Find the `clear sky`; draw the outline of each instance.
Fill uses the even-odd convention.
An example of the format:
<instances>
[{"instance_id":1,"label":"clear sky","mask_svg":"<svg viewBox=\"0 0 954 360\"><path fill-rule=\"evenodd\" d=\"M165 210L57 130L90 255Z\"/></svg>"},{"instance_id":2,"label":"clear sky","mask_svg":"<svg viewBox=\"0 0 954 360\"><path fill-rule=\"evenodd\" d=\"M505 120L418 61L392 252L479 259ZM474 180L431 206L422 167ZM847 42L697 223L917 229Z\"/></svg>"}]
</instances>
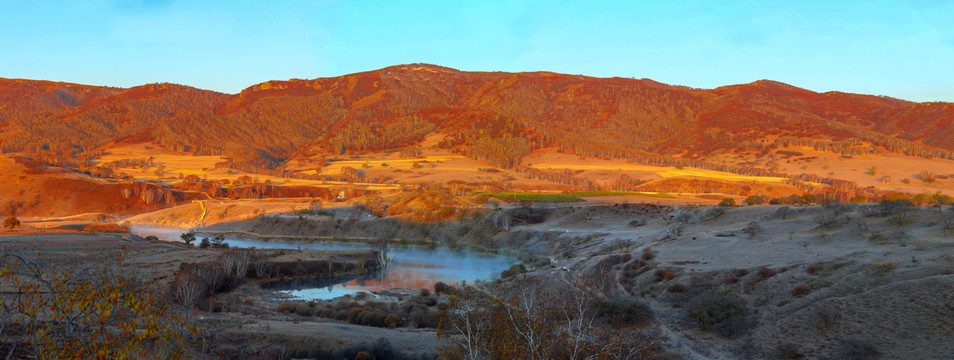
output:
<instances>
[{"instance_id":1,"label":"clear sky","mask_svg":"<svg viewBox=\"0 0 954 360\"><path fill-rule=\"evenodd\" d=\"M257 83L276 79L329 77L405 63L425 62L465 70L496 71L547 71L603 77L611 76L649 78L665 83L708 88L769 78L816 91L834 90L890 96L918 101L954 101L954 2L948 1L678 1L448 1L344 1L207 1L135 0L95 1L0 0L0 77L39 79L128 87L153 82L172 82L231 93Z\"/></svg>"}]
</instances>

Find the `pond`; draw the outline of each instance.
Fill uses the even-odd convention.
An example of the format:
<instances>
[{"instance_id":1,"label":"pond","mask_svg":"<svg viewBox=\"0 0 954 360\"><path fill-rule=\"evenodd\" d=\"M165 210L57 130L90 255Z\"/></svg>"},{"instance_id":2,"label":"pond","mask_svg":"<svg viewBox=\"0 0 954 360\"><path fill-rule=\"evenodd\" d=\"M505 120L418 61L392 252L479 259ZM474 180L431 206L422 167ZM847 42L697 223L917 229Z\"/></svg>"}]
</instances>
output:
<instances>
[{"instance_id":1,"label":"pond","mask_svg":"<svg viewBox=\"0 0 954 360\"><path fill-rule=\"evenodd\" d=\"M348 278L331 281L297 281L269 284L267 287L301 299L330 299L361 292L378 293L411 293L423 289L432 289L435 282L443 282L448 284L481 280L493 280L499 278L500 273L516 263L516 259L509 257L443 249L432 249L396 246L391 249L392 262L386 270L365 276ZM369 249L368 244L321 242L269 241L241 239L227 239L228 246L243 248L253 247L267 249Z\"/></svg>"}]
</instances>

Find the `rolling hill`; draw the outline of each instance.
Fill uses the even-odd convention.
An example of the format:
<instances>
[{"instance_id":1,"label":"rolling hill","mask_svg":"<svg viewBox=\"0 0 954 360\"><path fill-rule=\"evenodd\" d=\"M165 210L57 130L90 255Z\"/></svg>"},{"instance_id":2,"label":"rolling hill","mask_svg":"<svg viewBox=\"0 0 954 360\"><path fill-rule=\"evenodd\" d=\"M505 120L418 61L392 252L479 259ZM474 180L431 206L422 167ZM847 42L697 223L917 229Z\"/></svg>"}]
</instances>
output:
<instances>
[{"instance_id":1,"label":"rolling hill","mask_svg":"<svg viewBox=\"0 0 954 360\"><path fill-rule=\"evenodd\" d=\"M641 190L663 189L639 184L661 178L659 174L629 182L628 177L646 173L646 169L626 167L627 163L687 167L726 174L799 179L790 185L805 189L822 182L849 193L892 182L890 176L875 176L875 166L844 160L856 156L892 156L895 163L918 160L916 166L893 175L903 182L926 167L925 158L954 159L954 103L916 103L887 97L836 92L819 93L768 80L709 89L699 89L663 84L649 79L601 78L543 72L467 72L428 64L409 64L335 77L306 80L270 81L249 87L237 94L226 94L175 84L149 84L126 89L23 79L0 79L0 152L39 163L88 172L114 150L145 143L159 145L167 156L206 156L198 159L223 159L194 169L180 167L175 172L211 176L226 183L238 173L268 175L276 183L293 176L303 180L350 182L369 173L375 183L389 183L420 166L417 162L401 160L427 148L435 158L455 159L459 173L489 185L524 176L514 184L528 188L553 189L538 182L554 182L582 189ZM328 159L342 165L345 159L368 168L376 160L380 166L360 171L341 165L339 178L315 178ZM609 174L595 168L564 169L558 165L577 158L604 161L603 167L632 170ZM141 175L157 172L145 159L120 159L114 165ZM859 180L853 173L860 166L871 166L860 187L838 179ZM682 189L681 182L667 178L665 189ZM419 179L443 179L423 172ZM918 190L951 190L942 185ZM491 177L490 168L505 170ZM726 188L721 182L706 188Z\"/></svg>"},{"instance_id":2,"label":"rolling hill","mask_svg":"<svg viewBox=\"0 0 954 360\"><path fill-rule=\"evenodd\" d=\"M800 144L847 154L865 154L884 148L890 151L949 158L954 148L954 103L914 103L891 98L835 92L817 93L777 82L761 81L706 90L667 85L645 79L599 78L541 72L530 73L466 72L437 66L413 64L330 78L265 82L231 95L172 84L153 84L124 89L24 80L0 80L0 137L3 152L64 151L73 154L89 153L118 142L151 141L173 150L229 156L236 165L273 168L297 156L402 148L415 145L431 134L441 134L445 148L458 147L470 157L503 167L513 167L528 150L556 146L581 155L639 159L656 156L703 160L712 153L776 148L786 144Z\"/></svg>"}]
</instances>

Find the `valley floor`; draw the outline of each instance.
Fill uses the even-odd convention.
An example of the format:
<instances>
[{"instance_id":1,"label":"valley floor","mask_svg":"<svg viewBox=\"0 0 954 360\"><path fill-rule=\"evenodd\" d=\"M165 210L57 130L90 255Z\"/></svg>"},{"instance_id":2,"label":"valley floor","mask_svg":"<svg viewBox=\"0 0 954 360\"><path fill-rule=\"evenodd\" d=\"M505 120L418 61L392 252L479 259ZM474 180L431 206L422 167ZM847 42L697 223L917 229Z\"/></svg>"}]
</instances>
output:
<instances>
[{"instance_id":1,"label":"valley floor","mask_svg":"<svg viewBox=\"0 0 954 360\"><path fill-rule=\"evenodd\" d=\"M473 218L443 223L409 223L390 218L378 218L354 209L339 209L320 216L273 215L209 226L208 231L240 231L261 235L358 237L427 240L464 249L503 250L528 258L549 259L549 265L530 266L529 274L597 279L603 296L630 299L643 303L656 314L651 325L667 338L667 357L692 359L847 358L852 354L878 354L879 358L941 359L954 352L950 336L954 331L954 226L953 208L910 207L887 204L839 204L804 207L764 206L729 208L709 206L619 204L609 205L536 206L489 209ZM433 357L438 345L434 332L425 330L368 328L334 321L274 313L275 300L260 288L244 285L217 300L230 305L226 312L202 314L230 329L222 334L236 340L264 343L321 341L329 346L341 347L385 337L399 350ZM7 233L0 236L5 249L66 255L84 260L125 249L130 263L159 275L175 273L182 263L213 259L210 250L190 249L164 242L147 243L134 236L72 233L49 235ZM711 315L712 306L733 309L720 315Z\"/></svg>"}]
</instances>

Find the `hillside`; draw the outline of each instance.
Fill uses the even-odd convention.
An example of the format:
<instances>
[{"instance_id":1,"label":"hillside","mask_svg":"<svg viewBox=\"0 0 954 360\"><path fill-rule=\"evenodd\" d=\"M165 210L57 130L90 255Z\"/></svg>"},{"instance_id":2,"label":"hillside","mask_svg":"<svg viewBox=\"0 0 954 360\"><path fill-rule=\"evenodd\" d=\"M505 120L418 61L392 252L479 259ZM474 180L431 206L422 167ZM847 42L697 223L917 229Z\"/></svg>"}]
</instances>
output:
<instances>
[{"instance_id":1,"label":"hillside","mask_svg":"<svg viewBox=\"0 0 954 360\"><path fill-rule=\"evenodd\" d=\"M178 191L147 183L110 181L61 168L44 166L21 159L16 159L0 156L0 216L57 217L87 213L107 213L125 215L157 210L178 203L201 198L199 193Z\"/></svg>"},{"instance_id":2,"label":"hillside","mask_svg":"<svg viewBox=\"0 0 954 360\"><path fill-rule=\"evenodd\" d=\"M153 142L170 149L230 157L237 168L277 168L292 158L403 148L420 143L427 135L440 134L442 147L458 150L469 157L505 168L516 166L530 150L554 146L587 156L606 156L640 161L706 160L707 155L729 151L760 151L795 144L847 154L862 154L886 150L949 158L954 145L954 103L914 103L891 98L835 92L817 93L776 82L762 81L707 90L668 85L645 79L599 78L542 72L525 73L467 72L431 65L412 64L330 78L264 82L232 95L169 84L152 84L126 89L108 88L25 80L0 80L0 138L4 152L28 152L93 153L116 142Z\"/></svg>"}]
</instances>

